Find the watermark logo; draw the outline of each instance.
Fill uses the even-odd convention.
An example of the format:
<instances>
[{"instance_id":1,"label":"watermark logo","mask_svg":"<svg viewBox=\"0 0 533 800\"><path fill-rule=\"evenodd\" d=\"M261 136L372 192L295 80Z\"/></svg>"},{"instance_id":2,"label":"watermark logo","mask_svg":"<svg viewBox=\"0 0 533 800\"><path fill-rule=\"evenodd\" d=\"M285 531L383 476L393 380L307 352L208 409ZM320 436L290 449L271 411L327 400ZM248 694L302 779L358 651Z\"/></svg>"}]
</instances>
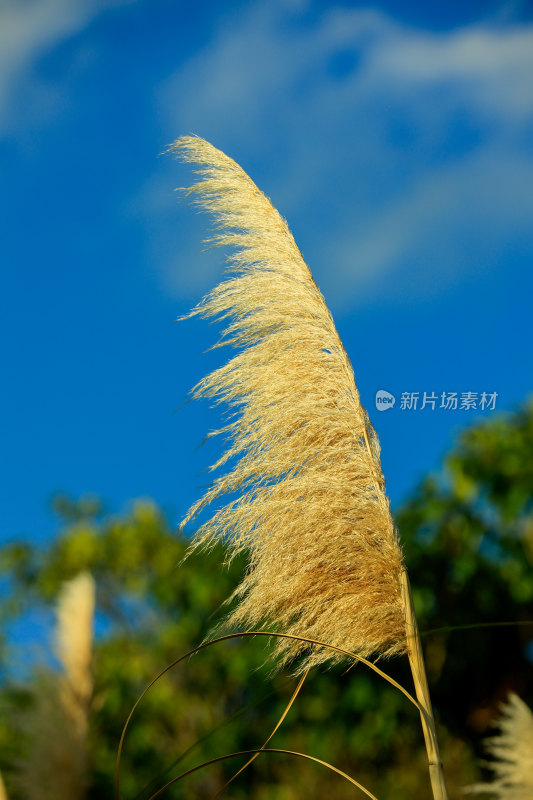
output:
<instances>
[{"instance_id":1,"label":"watermark logo","mask_svg":"<svg viewBox=\"0 0 533 800\"><path fill-rule=\"evenodd\" d=\"M385 390L381 389L376 392L375 403L377 410L381 411L385 411L391 409L395 405L396 399L394 395L389 392Z\"/></svg>"}]
</instances>

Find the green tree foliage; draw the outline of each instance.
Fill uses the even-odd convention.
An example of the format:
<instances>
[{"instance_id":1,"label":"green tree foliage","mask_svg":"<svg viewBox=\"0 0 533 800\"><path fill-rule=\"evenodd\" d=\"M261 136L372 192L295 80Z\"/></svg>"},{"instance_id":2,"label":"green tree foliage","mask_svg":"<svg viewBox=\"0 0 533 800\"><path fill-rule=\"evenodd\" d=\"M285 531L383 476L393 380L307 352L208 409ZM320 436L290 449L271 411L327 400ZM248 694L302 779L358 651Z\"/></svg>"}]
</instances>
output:
<instances>
[{"instance_id":1,"label":"green tree foliage","mask_svg":"<svg viewBox=\"0 0 533 800\"><path fill-rule=\"evenodd\" d=\"M443 476L426 478L397 515L415 591L422 630L445 627L458 629L426 637L426 641L433 681L433 695L443 720L453 730L465 736L473 728L483 731L510 690L531 696L531 668L533 624L485 629L487 623L533 620L533 407L531 403L513 416L503 416L465 430L446 460ZM469 630L460 629L469 622L474 626Z\"/></svg>"},{"instance_id":2,"label":"green tree foliage","mask_svg":"<svg viewBox=\"0 0 533 800\"><path fill-rule=\"evenodd\" d=\"M442 474L426 478L396 515L404 545L425 645L431 688L442 731L443 755L452 797L460 798L460 787L479 778L475 753L506 692L514 690L532 704L531 667L533 625L485 627L486 623L533 620L533 405L514 414L485 421L465 430L447 458ZM224 549L194 555L181 564L187 542L175 534L152 501L137 501L128 513L116 517L105 514L95 500L72 501L63 497L54 502L62 525L52 544L45 550L19 540L0 550L0 568L10 595L1 608L4 633L26 615L49 611L64 581L83 570L90 570L97 584L97 639L94 656L95 691L91 717L91 783L88 800L111 800L114 796L114 760L123 723L137 696L160 669L201 642L224 612L221 605L237 583L245 564L238 560L224 567ZM165 781L196 764L219 755L260 746L278 720L296 684L289 674L270 675L267 639L249 638L214 645L172 670L151 689L138 708L126 739L122 767L122 797L144 799ZM418 713L400 694L363 667L312 672L271 746L308 753L335 764L369 787L379 798L426 799L428 790ZM334 797L341 800L358 795L354 788L323 768L286 755L264 754L225 792L226 797L271 800ZM32 698L26 686L41 678L30 670L25 683L12 673L16 646L4 635L2 654L0 765L8 786L15 761L31 742L13 735L17 719ZM164 797L210 798L244 759L213 765L169 789ZM400 658L381 665L409 688L408 669ZM10 800L24 800L11 788Z\"/></svg>"}]
</instances>

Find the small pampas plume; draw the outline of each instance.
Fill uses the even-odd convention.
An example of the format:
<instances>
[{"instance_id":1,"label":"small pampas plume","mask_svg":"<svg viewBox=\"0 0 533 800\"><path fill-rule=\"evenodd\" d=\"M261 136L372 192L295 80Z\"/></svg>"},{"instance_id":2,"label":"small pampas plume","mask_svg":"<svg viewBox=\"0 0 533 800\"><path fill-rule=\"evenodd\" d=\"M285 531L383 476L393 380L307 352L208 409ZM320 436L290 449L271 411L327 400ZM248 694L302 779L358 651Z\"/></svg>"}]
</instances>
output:
<instances>
[{"instance_id":1,"label":"small pampas plume","mask_svg":"<svg viewBox=\"0 0 533 800\"><path fill-rule=\"evenodd\" d=\"M531 800L533 796L533 713L525 703L515 694L510 694L506 703L502 706L501 715L497 723L499 733L485 741L486 749L493 759L488 765L492 771L494 776L491 782L468 787L467 791L473 793L489 793L500 800Z\"/></svg>"},{"instance_id":2,"label":"small pampas plume","mask_svg":"<svg viewBox=\"0 0 533 800\"><path fill-rule=\"evenodd\" d=\"M234 496L196 531L193 547L211 546L219 539L230 541L232 554L247 552L250 566L235 594L239 601L226 622L251 630L264 623L284 632L326 642L362 656L389 655L405 650L405 625L401 586L402 554L386 497L377 437L362 406L350 362L324 300L283 218L237 163L199 137L182 137L170 148L184 160L199 165L200 180L187 191L199 206L213 214L217 232L211 243L232 248L229 264L230 277L219 284L188 315L227 321L219 345L228 344L240 351L224 366L211 373L193 389L193 396L211 398L230 409L229 423L215 433L225 435L228 449L211 469L232 465L189 511L181 527L223 494ZM281 639L275 648L281 664L303 654L298 672L320 662L342 660L331 651Z\"/></svg>"},{"instance_id":3,"label":"small pampas plume","mask_svg":"<svg viewBox=\"0 0 533 800\"><path fill-rule=\"evenodd\" d=\"M0 773L0 800L8 800L8 797L2 777Z\"/></svg>"},{"instance_id":4,"label":"small pampas plume","mask_svg":"<svg viewBox=\"0 0 533 800\"><path fill-rule=\"evenodd\" d=\"M93 685L91 667L95 597L94 579L87 573L81 573L64 585L60 594L56 611L55 652L63 670L58 673L47 672L41 675L32 692L31 703L18 720L20 732L27 744L25 758L18 763L14 783L21 790L25 800L82 800L86 795L88 771L87 746L88 721Z\"/></svg>"},{"instance_id":5,"label":"small pampas plume","mask_svg":"<svg viewBox=\"0 0 533 800\"><path fill-rule=\"evenodd\" d=\"M95 589L94 580L89 573L83 572L65 584L61 591L57 607L57 623L55 639L55 652L64 669L64 683L70 693L79 714L88 707L93 687L91 665L93 638L93 624L95 600ZM86 724L86 712L84 718L83 728Z\"/></svg>"}]
</instances>

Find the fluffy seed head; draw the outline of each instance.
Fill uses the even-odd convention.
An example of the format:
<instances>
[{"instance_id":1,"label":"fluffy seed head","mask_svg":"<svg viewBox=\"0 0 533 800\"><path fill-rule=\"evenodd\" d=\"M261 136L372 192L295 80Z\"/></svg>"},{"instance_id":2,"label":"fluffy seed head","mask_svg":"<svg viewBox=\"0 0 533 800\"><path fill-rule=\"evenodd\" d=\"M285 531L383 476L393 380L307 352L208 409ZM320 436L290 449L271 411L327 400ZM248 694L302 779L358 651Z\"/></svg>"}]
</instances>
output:
<instances>
[{"instance_id":1,"label":"fluffy seed head","mask_svg":"<svg viewBox=\"0 0 533 800\"><path fill-rule=\"evenodd\" d=\"M225 365L211 373L193 389L193 396L210 398L226 408L227 424L215 433L224 435L228 448L211 469L227 468L188 513L182 526L222 495L234 496L197 530L193 546L209 546L222 539L230 543L232 553L247 552L250 565L234 595L239 601L227 619L229 625L253 629L265 623L283 632L320 640L365 656L398 652L404 649L404 622L399 580L402 556L384 488L377 437L362 406L350 363L323 298L283 218L236 162L199 137L182 137L171 148L184 160L198 165L199 180L187 193L215 218L214 244L231 248L228 267L229 277L217 286L187 315L224 320L226 326L217 347L227 343L239 351ZM276 646L281 663L305 652L298 668L338 658L326 650L280 640Z\"/></svg>"},{"instance_id":2,"label":"fluffy seed head","mask_svg":"<svg viewBox=\"0 0 533 800\"><path fill-rule=\"evenodd\" d=\"M55 652L64 669L64 678L70 689L77 699L79 707L87 705L92 692L92 677L91 666L95 593L94 579L88 572L82 572L63 586L60 594L56 612L57 618L55 641Z\"/></svg>"},{"instance_id":3,"label":"fluffy seed head","mask_svg":"<svg viewBox=\"0 0 533 800\"><path fill-rule=\"evenodd\" d=\"M88 766L87 760L87 741L88 719L92 688L91 663L95 593L93 578L88 574L82 573L64 585L57 604L56 653L64 669L59 673L47 671L38 677L32 691L31 705L20 716L18 723L19 733L27 744L25 757L17 766L14 782L26 800L82 800L86 795Z\"/></svg>"},{"instance_id":4,"label":"fluffy seed head","mask_svg":"<svg viewBox=\"0 0 533 800\"><path fill-rule=\"evenodd\" d=\"M502 712L497 724L500 733L486 741L486 749L493 759L489 764L494 776L490 783L471 786L470 791L477 793L489 792L499 800L530 800L533 796L533 714L527 705L515 694L511 694L502 708Z\"/></svg>"}]
</instances>

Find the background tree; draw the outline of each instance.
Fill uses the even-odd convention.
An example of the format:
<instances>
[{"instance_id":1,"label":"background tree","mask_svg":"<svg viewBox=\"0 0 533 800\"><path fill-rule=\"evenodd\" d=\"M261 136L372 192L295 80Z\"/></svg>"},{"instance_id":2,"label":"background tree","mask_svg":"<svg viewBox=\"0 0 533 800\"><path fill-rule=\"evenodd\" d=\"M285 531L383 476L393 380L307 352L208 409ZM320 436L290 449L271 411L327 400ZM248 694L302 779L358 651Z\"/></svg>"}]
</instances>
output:
<instances>
[{"instance_id":1,"label":"background tree","mask_svg":"<svg viewBox=\"0 0 533 800\"><path fill-rule=\"evenodd\" d=\"M532 705L531 665L533 625L485 627L486 623L533 620L533 404L515 414L485 420L464 431L446 460L442 474L426 478L396 515L405 549L426 650L430 682L443 739L443 757L452 797L460 798L460 786L478 781L477 752L500 702L511 689ZM12 779L13 767L32 741L12 736L13 719L27 708L42 670L55 670L52 660L22 680L13 673L18 651L8 634L15 621L52 607L64 582L84 570L92 572L97 589L96 640L93 665L95 683L89 742L91 761L89 800L112 800L115 755L120 732L129 709L149 680L168 663L201 642L223 612L219 605L237 583L244 566L241 560L221 568L225 553L221 547L208 554L195 554L181 565L187 542L176 536L152 501L139 501L123 516L106 515L98 502L57 497L54 505L61 523L58 535L47 549L20 540L2 547L0 565L9 596L2 605L2 673L0 731L0 765L11 800L23 800ZM267 643L264 639L246 639L215 645L173 670L154 686L138 709L126 740L122 768L122 789L124 798L148 798L145 788L154 779L154 788L188 767L218 755L261 745L281 714L296 684L288 673L271 678L265 664ZM314 754L351 773L380 798L426 799L428 789L417 713L401 695L360 666L349 670L313 671L271 745ZM229 797L265 800L356 796L353 787L322 768L285 756L265 753L227 791ZM243 762L224 762L200 772L168 790L167 797L210 797ZM394 659L383 667L410 689L408 671L403 659Z\"/></svg>"}]
</instances>

